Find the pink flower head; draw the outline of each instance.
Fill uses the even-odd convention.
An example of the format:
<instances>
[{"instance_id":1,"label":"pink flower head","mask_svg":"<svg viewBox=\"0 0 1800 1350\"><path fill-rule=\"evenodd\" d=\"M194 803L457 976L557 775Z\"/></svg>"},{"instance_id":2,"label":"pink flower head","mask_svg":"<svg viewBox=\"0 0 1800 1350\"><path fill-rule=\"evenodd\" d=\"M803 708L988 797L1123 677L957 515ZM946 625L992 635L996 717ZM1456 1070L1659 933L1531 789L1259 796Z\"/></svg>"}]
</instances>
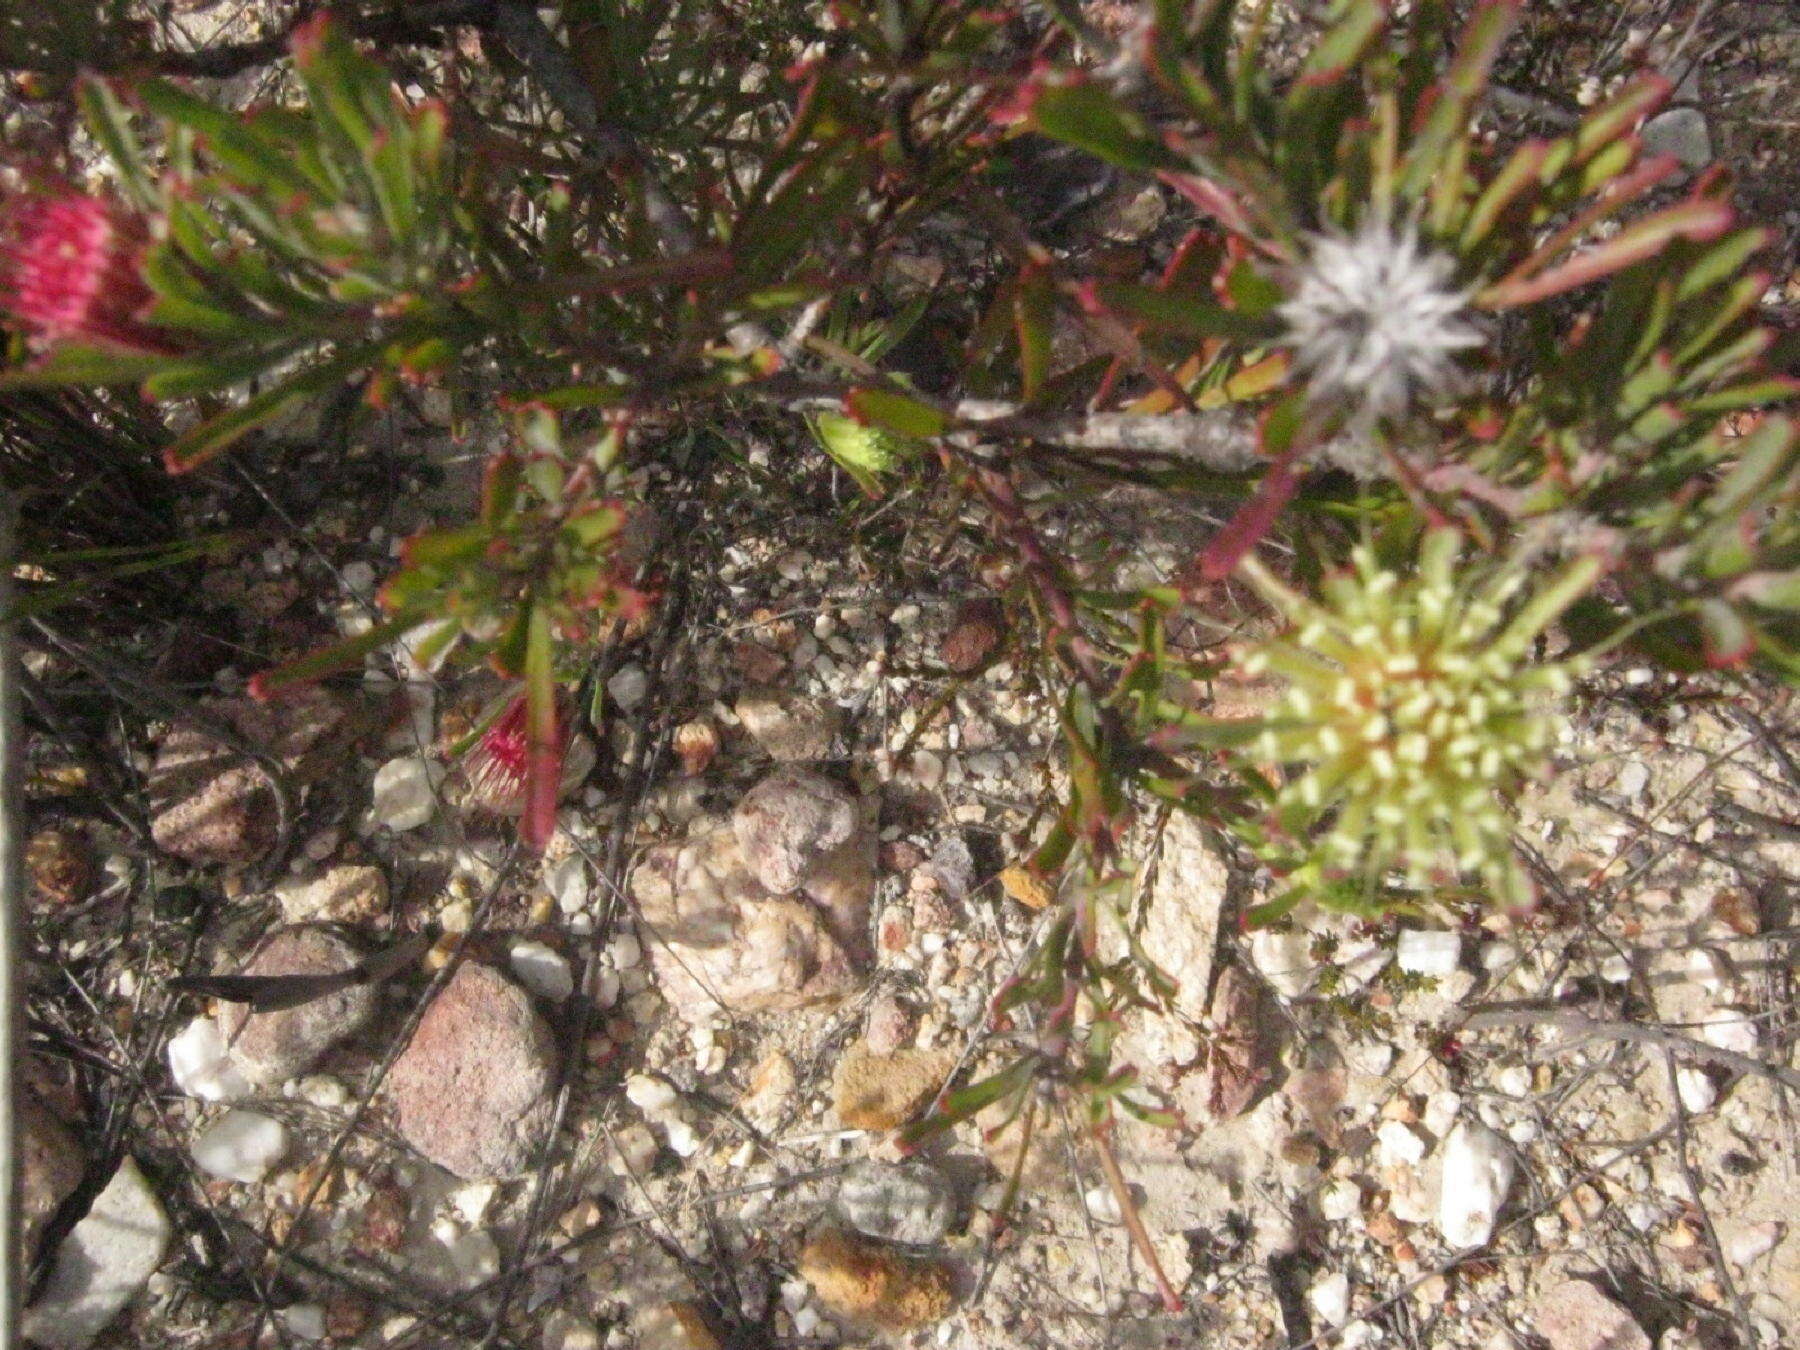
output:
<instances>
[{"instance_id":1,"label":"pink flower head","mask_svg":"<svg viewBox=\"0 0 1800 1350\"><path fill-rule=\"evenodd\" d=\"M47 344L76 341L144 354L172 354L178 350L167 334L146 323L143 317L155 300L140 270L149 235L143 221L108 201L61 186L12 203L0 235L0 307Z\"/></svg>"},{"instance_id":2,"label":"pink flower head","mask_svg":"<svg viewBox=\"0 0 1800 1350\"><path fill-rule=\"evenodd\" d=\"M528 743L527 738L526 700L522 694L515 697L482 734L468 753L465 762L465 772L472 800L483 808L500 815L518 815L524 808Z\"/></svg>"},{"instance_id":3,"label":"pink flower head","mask_svg":"<svg viewBox=\"0 0 1800 1350\"><path fill-rule=\"evenodd\" d=\"M468 751L463 765L471 803L496 815L517 816L524 813L528 800L529 728L526 696L522 693L514 697ZM557 761L559 765L567 735L566 720L558 709Z\"/></svg>"}]
</instances>

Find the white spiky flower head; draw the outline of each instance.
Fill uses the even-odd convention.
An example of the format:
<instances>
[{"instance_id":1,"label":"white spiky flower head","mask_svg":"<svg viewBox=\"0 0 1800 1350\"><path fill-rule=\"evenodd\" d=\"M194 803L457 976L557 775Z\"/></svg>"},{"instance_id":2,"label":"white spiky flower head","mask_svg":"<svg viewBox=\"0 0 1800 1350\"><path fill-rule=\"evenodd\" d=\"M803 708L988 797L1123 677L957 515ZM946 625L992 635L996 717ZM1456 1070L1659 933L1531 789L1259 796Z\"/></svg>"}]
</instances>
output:
<instances>
[{"instance_id":1,"label":"white spiky flower head","mask_svg":"<svg viewBox=\"0 0 1800 1350\"><path fill-rule=\"evenodd\" d=\"M1249 676L1269 672L1286 680L1287 690L1250 748L1265 760L1300 768L1274 800L1277 831L1301 844L1307 856L1297 880L1322 887L1348 885L1345 896L1376 896L1383 873L1399 868L1415 888L1458 873L1475 877L1495 900L1521 906L1531 893L1511 847L1510 800L1521 785L1544 765L1566 726L1561 705L1580 663L1532 660L1531 643L1599 574L1597 558L1579 558L1535 594L1523 595L1530 571L1521 557L1499 567L1459 563L1461 536L1442 527L1426 534L1415 575L1403 578L1381 565L1368 545L1355 549L1350 570L1325 579L1318 602L1292 591L1251 558L1242 566L1247 577L1294 626L1290 634L1251 651L1240 668Z\"/></svg>"},{"instance_id":2,"label":"white spiky flower head","mask_svg":"<svg viewBox=\"0 0 1800 1350\"><path fill-rule=\"evenodd\" d=\"M1376 214L1351 235L1328 231L1310 237L1307 257L1293 270L1291 295L1276 310L1285 323L1296 370L1306 378L1314 402L1348 405L1351 425L1361 430L1440 403L1457 392L1463 382L1458 355L1486 340L1469 310L1469 291L1454 286L1455 258L1423 246L1410 226L1394 226Z\"/></svg>"}]
</instances>

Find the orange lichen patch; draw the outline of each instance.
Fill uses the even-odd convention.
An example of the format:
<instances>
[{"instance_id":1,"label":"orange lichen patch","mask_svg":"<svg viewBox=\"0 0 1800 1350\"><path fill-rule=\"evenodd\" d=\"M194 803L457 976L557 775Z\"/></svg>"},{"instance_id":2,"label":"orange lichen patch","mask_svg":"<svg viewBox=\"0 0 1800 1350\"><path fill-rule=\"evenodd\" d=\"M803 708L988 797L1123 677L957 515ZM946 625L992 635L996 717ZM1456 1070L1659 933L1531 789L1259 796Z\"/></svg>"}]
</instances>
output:
<instances>
[{"instance_id":1,"label":"orange lichen patch","mask_svg":"<svg viewBox=\"0 0 1800 1350\"><path fill-rule=\"evenodd\" d=\"M1049 904L1053 896L1043 880L1024 867L1016 864L1004 868L998 876L1006 896L1032 910L1042 910Z\"/></svg>"},{"instance_id":2,"label":"orange lichen patch","mask_svg":"<svg viewBox=\"0 0 1800 1350\"><path fill-rule=\"evenodd\" d=\"M840 1123L849 1128L884 1131L906 1124L933 1099L954 1065L953 1057L943 1052L904 1049L885 1054L874 1053L858 1042L839 1060L833 1080L833 1100Z\"/></svg>"},{"instance_id":3,"label":"orange lichen patch","mask_svg":"<svg viewBox=\"0 0 1800 1350\"><path fill-rule=\"evenodd\" d=\"M798 1268L824 1306L838 1318L887 1332L904 1332L943 1318L954 1304L953 1276L943 1261L905 1256L879 1243L830 1228L813 1237L801 1254Z\"/></svg>"}]
</instances>

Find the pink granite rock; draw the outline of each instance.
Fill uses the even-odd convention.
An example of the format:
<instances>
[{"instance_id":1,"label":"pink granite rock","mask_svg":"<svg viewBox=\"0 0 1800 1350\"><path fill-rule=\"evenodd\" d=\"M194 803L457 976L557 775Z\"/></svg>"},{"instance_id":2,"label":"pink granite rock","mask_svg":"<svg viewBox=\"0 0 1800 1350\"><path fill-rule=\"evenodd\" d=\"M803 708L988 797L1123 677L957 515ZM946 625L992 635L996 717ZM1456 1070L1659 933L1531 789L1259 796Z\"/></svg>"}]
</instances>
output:
<instances>
[{"instance_id":1,"label":"pink granite rock","mask_svg":"<svg viewBox=\"0 0 1800 1350\"><path fill-rule=\"evenodd\" d=\"M263 1085L283 1082L307 1071L330 1047L361 1029L375 1010L377 994L372 985L356 985L289 1008L252 1014L247 1004L224 1002L218 1020L232 1060L250 1082ZM273 933L239 973L254 976L333 975L354 966L363 955L353 944L325 927L297 926Z\"/></svg>"},{"instance_id":2,"label":"pink granite rock","mask_svg":"<svg viewBox=\"0 0 1800 1350\"><path fill-rule=\"evenodd\" d=\"M153 839L162 850L193 864L251 865L260 860L277 841L276 796L259 765L193 724L178 723L162 738L147 780ZM265 702L244 698L210 700L202 709L275 758L295 780L305 780L346 718L342 702L324 690L310 689Z\"/></svg>"},{"instance_id":3,"label":"pink granite rock","mask_svg":"<svg viewBox=\"0 0 1800 1350\"><path fill-rule=\"evenodd\" d=\"M838 895L839 911L829 910L804 895L778 896L761 885L746 866L732 826L718 820L701 828L684 843L651 850L633 874L633 889L652 963L664 996L684 1018L700 1021L723 1006L737 1011L786 1010L844 996L861 985L860 964L855 944L840 935L840 918L850 920L847 897ZM862 922L867 922L867 889L861 903Z\"/></svg>"},{"instance_id":4,"label":"pink granite rock","mask_svg":"<svg viewBox=\"0 0 1800 1350\"><path fill-rule=\"evenodd\" d=\"M80 1183L86 1170L86 1159L81 1144L61 1120L31 1090L22 1088L17 1099L18 1117L20 1206L24 1231L24 1250L28 1259L34 1253L49 1219Z\"/></svg>"},{"instance_id":5,"label":"pink granite rock","mask_svg":"<svg viewBox=\"0 0 1800 1350\"><path fill-rule=\"evenodd\" d=\"M1588 1281L1570 1279L1560 1283L1540 1294L1532 1310L1533 1328L1550 1344L1550 1350L1650 1350L1651 1340L1627 1310Z\"/></svg>"},{"instance_id":6,"label":"pink granite rock","mask_svg":"<svg viewBox=\"0 0 1800 1350\"><path fill-rule=\"evenodd\" d=\"M425 1157L464 1179L504 1178L521 1174L533 1164L552 1123L556 1060L552 1033L523 990L491 967L470 963L460 967L423 1016L410 1043L393 1065L386 1085L401 1136Z\"/></svg>"}]
</instances>

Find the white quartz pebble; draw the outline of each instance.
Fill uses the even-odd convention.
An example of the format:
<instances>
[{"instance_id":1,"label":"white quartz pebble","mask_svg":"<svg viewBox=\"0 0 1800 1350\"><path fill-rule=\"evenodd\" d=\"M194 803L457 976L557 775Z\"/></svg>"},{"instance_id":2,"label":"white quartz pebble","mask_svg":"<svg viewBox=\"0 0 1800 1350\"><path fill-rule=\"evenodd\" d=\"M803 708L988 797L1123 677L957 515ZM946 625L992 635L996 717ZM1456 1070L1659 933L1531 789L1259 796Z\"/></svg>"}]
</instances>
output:
<instances>
[{"instance_id":1,"label":"white quartz pebble","mask_svg":"<svg viewBox=\"0 0 1800 1350\"><path fill-rule=\"evenodd\" d=\"M568 960L548 945L538 941L523 941L513 945L509 952L509 961L513 974L529 991L552 1002L560 1002L569 996L574 986L574 977Z\"/></svg>"},{"instance_id":2,"label":"white quartz pebble","mask_svg":"<svg viewBox=\"0 0 1800 1350\"><path fill-rule=\"evenodd\" d=\"M204 1130L192 1145L194 1162L203 1170L215 1176L247 1184L261 1181L286 1153L289 1146L288 1130L281 1122L258 1112L233 1109Z\"/></svg>"},{"instance_id":3,"label":"white quartz pebble","mask_svg":"<svg viewBox=\"0 0 1800 1350\"><path fill-rule=\"evenodd\" d=\"M1488 1243L1514 1177L1515 1164L1508 1141L1484 1125L1464 1120L1453 1129L1442 1148L1442 1195L1438 1226L1446 1241L1456 1248L1478 1248Z\"/></svg>"},{"instance_id":4,"label":"white quartz pebble","mask_svg":"<svg viewBox=\"0 0 1800 1350\"><path fill-rule=\"evenodd\" d=\"M210 1101L229 1101L247 1095L251 1085L230 1060L225 1043L216 1023L211 1017L203 1016L195 1019L168 1042L167 1055L175 1085L188 1095Z\"/></svg>"}]
</instances>

